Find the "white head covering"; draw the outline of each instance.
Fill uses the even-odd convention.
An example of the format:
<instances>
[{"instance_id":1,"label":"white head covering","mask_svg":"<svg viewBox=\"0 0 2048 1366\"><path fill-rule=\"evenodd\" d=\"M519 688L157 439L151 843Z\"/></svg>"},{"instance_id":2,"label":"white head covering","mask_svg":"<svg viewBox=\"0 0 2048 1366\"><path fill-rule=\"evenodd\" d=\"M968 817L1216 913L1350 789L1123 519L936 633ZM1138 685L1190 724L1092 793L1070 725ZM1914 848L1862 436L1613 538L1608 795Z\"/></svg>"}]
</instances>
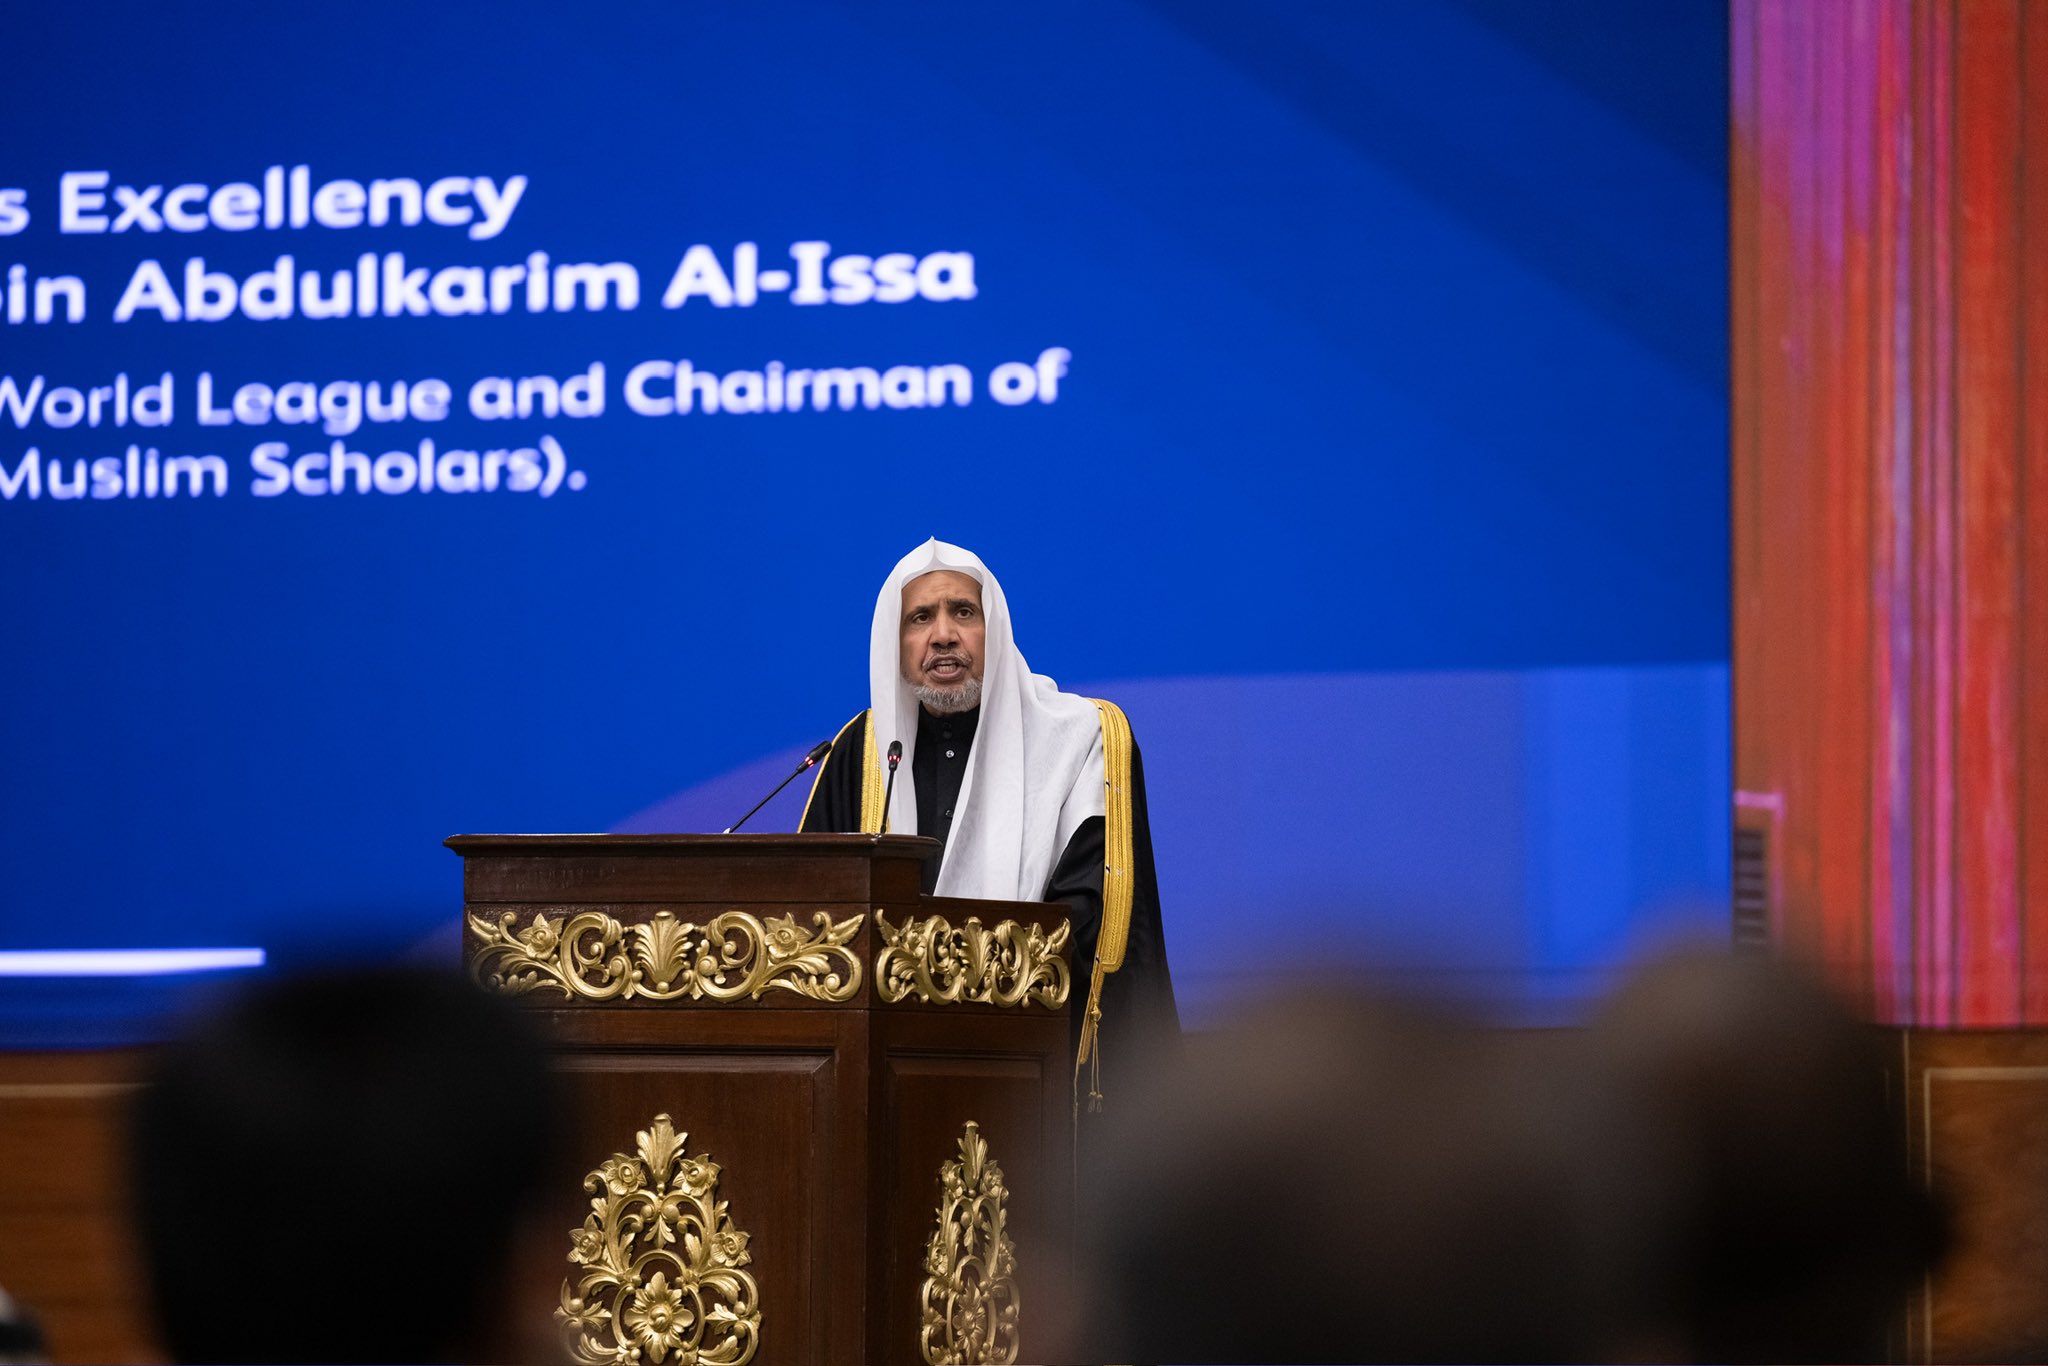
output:
<instances>
[{"instance_id":1,"label":"white head covering","mask_svg":"<svg viewBox=\"0 0 2048 1366\"><path fill-rule=\"evenodd\" d=\"M944 569L961 573L980 583L985 634L980 713L936 889L942 895L1014 900L1039 900L1061 851L1084 819L1105 814L1099 712L1089 699L1060 691L1053 679L1033 674L1016 646L1004 592L988 568L971 552L932 538L898 562L878 595L871 638L871 716L877 755L885 756L892 740L905 747L890 807L888 829L900 833L917 833L915 785L909 770L914 762L919 704L900 667L902 589L920 575Z\"/></svg>"}]
</instances>

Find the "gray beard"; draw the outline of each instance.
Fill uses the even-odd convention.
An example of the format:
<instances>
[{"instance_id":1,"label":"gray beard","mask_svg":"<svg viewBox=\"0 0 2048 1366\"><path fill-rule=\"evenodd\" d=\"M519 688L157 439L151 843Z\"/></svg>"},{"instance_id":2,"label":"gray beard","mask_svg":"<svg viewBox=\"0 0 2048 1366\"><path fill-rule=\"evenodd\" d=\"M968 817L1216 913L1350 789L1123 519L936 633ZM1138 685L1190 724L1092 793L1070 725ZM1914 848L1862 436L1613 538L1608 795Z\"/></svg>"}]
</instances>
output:
<instances>
[{"instance_id":1,"label":"gray beard","mask_svg":"<svg viewBox=\"0 0 2048 1366\"><path fill-rule=\"evenodd\" d=\"M959 686L945 688L928 685L913 685L913 692L919 703L928 711L935 715L950 715L972 710L980 704L982 693L981 679L970 679Z\"/></svg>"}]
</instances>

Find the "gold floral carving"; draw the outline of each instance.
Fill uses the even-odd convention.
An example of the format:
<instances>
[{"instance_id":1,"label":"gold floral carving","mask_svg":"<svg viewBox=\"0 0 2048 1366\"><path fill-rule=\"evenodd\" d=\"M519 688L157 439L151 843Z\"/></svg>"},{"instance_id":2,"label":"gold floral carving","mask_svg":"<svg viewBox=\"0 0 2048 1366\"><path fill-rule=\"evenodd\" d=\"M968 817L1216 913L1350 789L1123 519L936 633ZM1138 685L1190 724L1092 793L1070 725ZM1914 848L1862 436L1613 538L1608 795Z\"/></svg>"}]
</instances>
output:
<instances>
[{"instance_id":1,"label":"gold floral carving","mask_svg":"<svg viewBox=\"0 0 2048 1366\"><path fill-rule=\"evenodd\" d=\"M940 1170L941 1196L936 1227L928 1243L920 1341L924 1361L934 1366L1016 1362L1019 1351L1019 1307L1014 1249L1006 1230L1007 1191L1000 1166L988 1159L988 1148L975 1122L969 1121L959 1142L960 1159L943 1163Z\"/></svg>"},{"instance_id":2,"label":"gold floral carving","mask_svg":"<svg viewBox=\"0 0 2048 1366\"><path fill-rule=\"evenodd\" d=\"M569 1262L580 1269L563 1282L556 1319L572 1359L587 1366L665 1366L739 1366L754 1357L762 1318L756 1284L749 1272L748 1235L735 1227L717 1191L721 1168L705 1155L685 1156L686 1134L677 1134L667 1113L636 1134L637 1155L615 1154L584 1179L583 1188L595 1196L582 1228L573 1231Z\"/></svg>"},{"instance_id":3,"label":"gold floral carving","mask_svg":"<svg viewBox=\"0 0 2048 1366\"><path fill-rule=\"evenodd\" d=\"M470 973L482 986L512 995L544 990L590 1001L706 999L723 1002L758 997L777 988L827 1002L844 1002L858 995L862 978L861 960L848 946L862 923L859 915L834 923L826 911L815 912L809 929L799 927L793 914L762 920L744 911L726 911L699 926L661 910L646 922L624 925L611 916L592 909L565 916L536 913L528 926L518 929L516 912L506 911L495 920L475 914L467 916L468 930L480 943L471 960Z\"/></svg>"},{"instance_id":4,"label":"gold floral carving","mask_svg":"<svg viewBox=\"0 0 2048 1366\"><path fill-rule=\"evenodd\" d=\"M1071 930L1066 921L1049 933L1036 924L1003 921L988 929L975 917L956 930L944 917L907 918L900 928L892 926L879 908L874 914L883 945L876 957L877 992L885 1003L911 999L935 1003L989 1003L1007 1007L1034 1003L1055 1009L1068 1003L1071 976L1064 956Z\"/></svg>"}]
</instances>

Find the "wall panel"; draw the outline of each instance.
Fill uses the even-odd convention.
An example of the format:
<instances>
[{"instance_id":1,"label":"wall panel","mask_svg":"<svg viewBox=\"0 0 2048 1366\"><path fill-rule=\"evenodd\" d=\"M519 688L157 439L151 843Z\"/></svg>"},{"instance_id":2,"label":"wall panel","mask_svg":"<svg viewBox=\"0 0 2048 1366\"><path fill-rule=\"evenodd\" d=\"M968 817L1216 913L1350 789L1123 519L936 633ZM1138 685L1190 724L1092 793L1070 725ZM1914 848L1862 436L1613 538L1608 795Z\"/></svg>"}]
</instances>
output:
<instances>
[{"instance_id":1,"label":"wall panel","mask_svg":"<svg viewBox=\"0 0 2048 1366\"><path fill-rule=\"evenodd\" d=\"M123 1108L139 1072L140 1056L126 1052L0 1054L0 1285L40 1320L55 1362L154 1361L163 1359L153 1344L127 1205L121 1130Z\"/></svg>"}]
</instances>

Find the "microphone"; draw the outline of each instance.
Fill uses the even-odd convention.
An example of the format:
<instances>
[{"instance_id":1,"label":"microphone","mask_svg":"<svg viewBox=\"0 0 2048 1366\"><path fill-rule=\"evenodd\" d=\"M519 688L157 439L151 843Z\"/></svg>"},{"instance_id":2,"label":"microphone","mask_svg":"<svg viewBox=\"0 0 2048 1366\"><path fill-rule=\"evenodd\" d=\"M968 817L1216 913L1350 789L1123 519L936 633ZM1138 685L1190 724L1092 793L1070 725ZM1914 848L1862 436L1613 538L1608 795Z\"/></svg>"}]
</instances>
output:
<instances>
[{"instance_id":1,"label":"microphone","mask_svg":"<svg viewBox=\"0 0 2048 1366\"><path fill-rule=\"evenodd\" d=\"M734 832L793 781L796 777L810 769L826 757L832 747L832 742L828 740L817 745L805 756L799 766L743 816L721 833L729 834Z\"/></svg>"},{"instance_id":2,"label":"microphone","mask_svg":"<svg viewBox=\"0 0 2048 1366\"><path fill-rule=\"evenodd\" d=\"M892 740L887 752L888 781L885 790L885 797L881 834L887 834L889 829L889 810L895 776L902 757L903 747L901 740Z\"/></svg>"}]
</instances>

